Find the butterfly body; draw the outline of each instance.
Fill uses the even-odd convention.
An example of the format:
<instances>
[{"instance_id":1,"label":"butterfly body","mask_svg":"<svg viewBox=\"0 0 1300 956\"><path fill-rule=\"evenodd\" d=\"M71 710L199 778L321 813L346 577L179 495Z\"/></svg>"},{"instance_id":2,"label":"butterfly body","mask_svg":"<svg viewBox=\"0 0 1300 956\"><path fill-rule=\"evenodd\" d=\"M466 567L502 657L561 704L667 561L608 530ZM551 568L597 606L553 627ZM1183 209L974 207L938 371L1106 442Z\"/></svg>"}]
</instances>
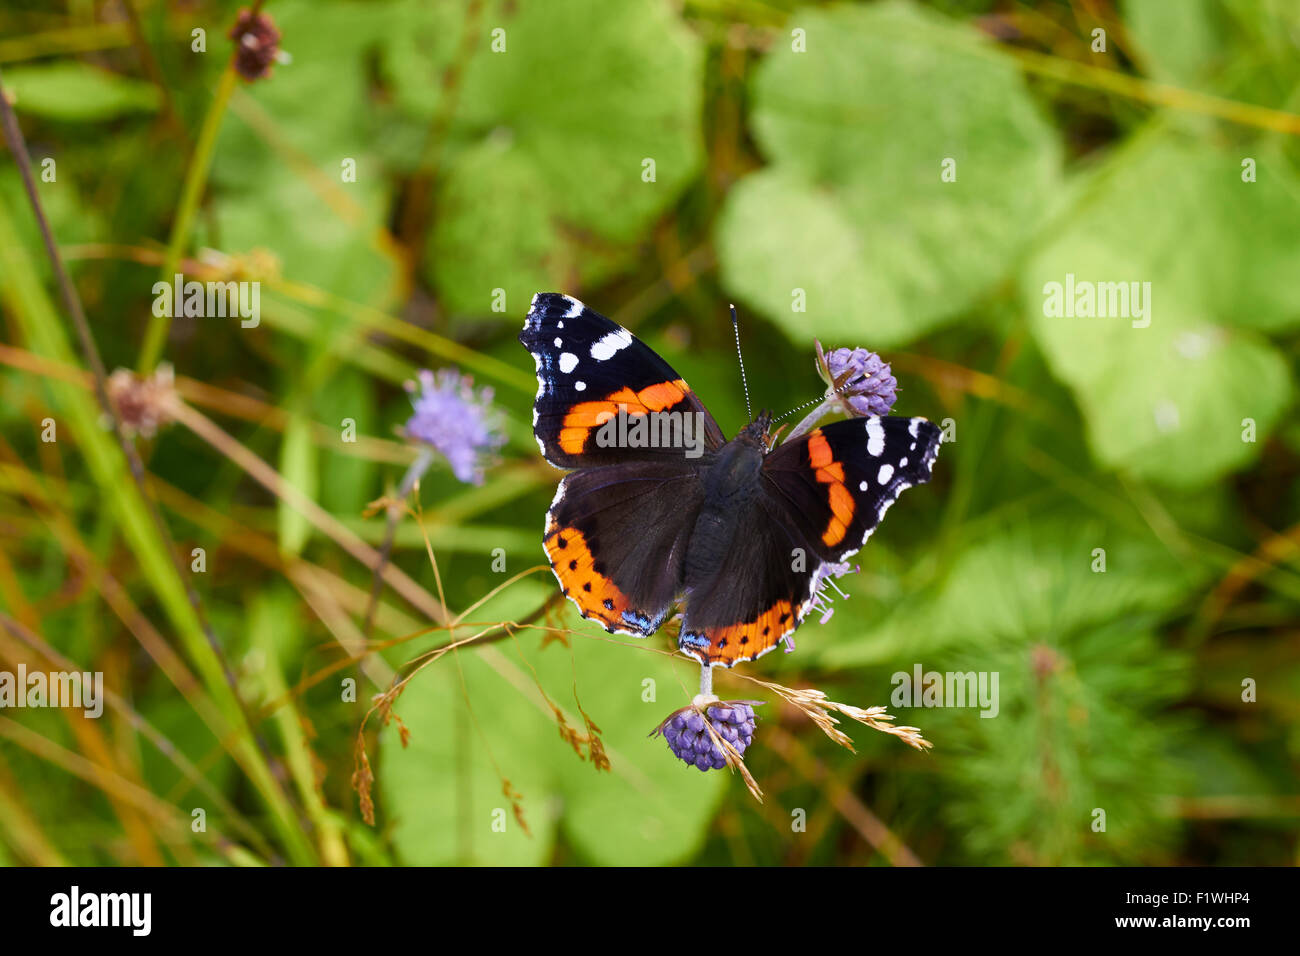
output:
<instances>
[{"instance_id":1,"label":"butterfly body","mask_svg":"<svg viewBox=\"0 0 1300 956\"><path fill-rule=\"evenodd\" d=\"M734 541L741 519L753 507L755 499L761 492L761 471L765 451L761 435L751 426L721 448L710 460L703 471L703 501L693 523L686 559L684 585L688 582L697 587L708 582L718 573L728 549L745 544Z\"/></svg>"},{"instance_id":2,"label":"butterfly body","mask_svg":"<svg viewBox=\"0 0 1300 956\"><path fill-rule=\"evenodd\" d=\"M547 516L543 544L561 588L583 615L612 631L644 637L656 632L676 604L684 605L678 648L708 666L728 666L762 655L790 636L817 601L824 578L862 546L902 489L928 481L940 440L938 428L923 419L888 416L835 422L771 448L765 412L729 441L695 394L667 363L631 333L568 296L546 292L535 297L519 339L535 358L539 383L534 409L534 432L543 455L553 466L573 470L562 479ZM632 438L648 421L679 441L647 445ZM684 448L684 436L699 436L701 448Z\"/></svg>"}]
</instances>

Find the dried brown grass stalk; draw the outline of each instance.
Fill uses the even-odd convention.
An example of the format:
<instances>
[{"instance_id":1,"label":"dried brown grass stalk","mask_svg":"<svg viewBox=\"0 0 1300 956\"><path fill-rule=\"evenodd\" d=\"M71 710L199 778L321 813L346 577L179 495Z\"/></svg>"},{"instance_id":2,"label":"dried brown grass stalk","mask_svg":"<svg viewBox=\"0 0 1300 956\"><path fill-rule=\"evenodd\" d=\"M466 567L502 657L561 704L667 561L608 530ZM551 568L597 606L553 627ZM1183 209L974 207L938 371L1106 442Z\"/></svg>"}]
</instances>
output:
<instances>
[{"instance_id":1,"label":"dried brown grass stalk","mask_svg":"<svg viewBox=\"0 0 1300 956\"><path fill-rule=\"evenodd\" d=\"M837 712L873 729L897 737L913 748L923 751L932 748L933 744L924 738L918 727L900 726L891 723L895 718L882 705L863 708L830 700L824 692L814 688L789 688L776 683L763 681L748 675L736 675L766 688L779 696L802 712L832 740L856 754L852 739L836 726L841 722L832 712Z\"/></svg>"}]
</instances>

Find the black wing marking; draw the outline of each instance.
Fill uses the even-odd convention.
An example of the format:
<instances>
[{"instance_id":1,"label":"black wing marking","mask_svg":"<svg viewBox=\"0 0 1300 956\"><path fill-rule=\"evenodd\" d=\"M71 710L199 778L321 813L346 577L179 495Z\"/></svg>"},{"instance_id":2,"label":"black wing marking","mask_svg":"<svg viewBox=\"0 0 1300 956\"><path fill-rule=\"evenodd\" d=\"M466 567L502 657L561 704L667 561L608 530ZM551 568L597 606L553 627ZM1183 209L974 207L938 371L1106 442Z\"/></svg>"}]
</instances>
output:
<instances>
[{"instance_id":1,"label":"black wing marking","mask_svg":"<svg viewBox=\"0 0 1300 956\"><path fill-rule=\"evenodd\" d=\"M558 468L576 468L638 460L683 457L684 446L697 441L705 452L716 450L725 438L704 405L666 361L627 330L569 296L556 293L536 294L518 339L534 357L539 385L533 409L534 433L544 458ZM656 433L666 444L632 447L628 444L608 447L597 440L597 425L603 416L618 415L620 406L626 409L628 419L668 412L674 414L662 419L665 431Z\"/></svg>"}]
</instances>

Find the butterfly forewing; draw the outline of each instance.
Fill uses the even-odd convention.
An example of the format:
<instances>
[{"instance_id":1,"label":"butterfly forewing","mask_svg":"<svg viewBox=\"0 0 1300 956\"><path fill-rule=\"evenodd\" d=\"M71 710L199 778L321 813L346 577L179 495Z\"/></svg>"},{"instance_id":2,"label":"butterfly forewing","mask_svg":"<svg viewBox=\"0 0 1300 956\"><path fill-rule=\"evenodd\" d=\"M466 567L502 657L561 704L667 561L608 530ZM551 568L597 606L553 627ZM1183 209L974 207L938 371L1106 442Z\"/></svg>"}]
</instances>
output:
<instances>
[{"instance_id":1,"label":"butterfly forewing","mask_svg":"<svg viewBox=\"0 0 1300 956\"><path fill-rule=\"evenodd\" d=\"M699 452L716 449L723 443L723 434L696 395L668 363L626 329L564 294L540 293L535 296L519 339L534 358L539 385L534 405L534 432L544 458L559 468L577 468L647 459L684 458L686 440L699 438ZM654 439L667 434L669 441L650 444L627 439L639 426Z\"/></svg>"},{"instance_id":2,"label":"butterfly forewing","mask_svg":"<svg viewBox=\"0 0 1300 956\"><path fill-rule=\"evenodd\" d=\"M802 527L817 554L827 561L842 562L862 547L903 490L929 481L941 438L941 431L927 419L896 416L876 416L833 422L774 449L764 461L764 475L769 492L783 499Z\"/></svg>"}]
</instances>

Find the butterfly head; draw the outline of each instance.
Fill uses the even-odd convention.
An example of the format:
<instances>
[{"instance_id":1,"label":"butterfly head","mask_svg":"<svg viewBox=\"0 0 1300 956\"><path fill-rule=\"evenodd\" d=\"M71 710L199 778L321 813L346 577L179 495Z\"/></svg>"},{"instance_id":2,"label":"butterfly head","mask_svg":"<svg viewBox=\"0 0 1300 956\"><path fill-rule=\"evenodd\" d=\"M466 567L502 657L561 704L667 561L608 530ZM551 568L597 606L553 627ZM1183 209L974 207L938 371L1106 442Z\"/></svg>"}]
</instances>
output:
<instances>
[{"instance_id":1,"label":"butterfly head","mask_svg":"<svg viewBox=\"0 0 1300 956\"><path fill-rule=\"evenodd\" d=\"M758 416L746 426L737 434L737 439L747 444L752 444L765 450L769 450L771 446L768 433L772 418L770 411L766 410L761 410Z\"/></svg>"}]
</instances>

